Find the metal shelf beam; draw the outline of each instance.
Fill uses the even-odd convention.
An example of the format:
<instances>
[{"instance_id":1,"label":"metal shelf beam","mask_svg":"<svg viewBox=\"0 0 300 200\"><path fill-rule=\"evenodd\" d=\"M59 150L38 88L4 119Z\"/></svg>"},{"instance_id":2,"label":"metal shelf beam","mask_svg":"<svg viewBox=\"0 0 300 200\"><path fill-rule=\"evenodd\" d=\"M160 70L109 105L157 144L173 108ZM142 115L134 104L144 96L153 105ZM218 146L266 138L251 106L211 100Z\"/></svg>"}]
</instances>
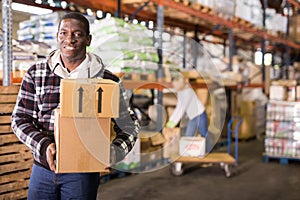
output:
<instances>
[{"instance_id":1,"label":"metal shelf beam","mask_svg":"<svg viewBox=\"0 0 300 200\"><path fill-rule=\"evenodd\" d=\"M242 32L253 34L253 38L258 37L262 39L269 40L271 46L277 46L277 44L281 44L286 45L294 49L299 50L300 48L300 44L290 40L288 38L276 36L269 33L265 30L261 29L237 22L224 19L216 15L207 12L203 12L194 8L185 5L181 3L170 0L151 0L152 5L152 10L143 10L138 13L138 18L144 20L150 20L157 21L157 15L156 17L157 10L153 9L158 6L153 6L153 4L161 5L166 8L175 10L170 14L165 11L164 20L164 24L169 26L178 27L188 31L194 30L195 25L202 26L196 21L190 21L183 19L178 18L174 18L174 13L178 12L186 14L208 22L214 24L218 24L229 29L233 29L233 31L238 30ZM72 2L78 5L94 9L101 9L106 12L115 12L118 8L118 0L108 0L104 1L100 0L88 0L84 1L80 0L67 0L68 2ZM147 1L148 0L144 0L126 1L122 2L122 14L132 15L136 10L136 6ZM289 3L298 8L300 8L300 4L295 0L287 0ZM27 4L36 5L34 2L23 0L14 0L14 2L26 3ZM250 43L254 43L251 40ZM40 5L42 7L46 6Z\"/></svg>"},{"instance_id":2,"label":"metal shelf beam","mask_svg":"<svg viewBox=\"0 0 300 200\"><path fill-rule=\"evenodd\" d=\"M298 44L290 40L276 36L270 34L263 30L253 27L251 27L228 20L222 18L216 15L212 15L208 13L201 12L191 7L185 6L181 4L171 0L152 0L152 2L159 3L163 4L162 5L179 11L211 22L222 25L228 28L235 29L235 28L245 32L251 33L262 38L271 42L279 43L284 44L291 47L296 49L300 49L300 44Z\"/></svg>"}]
</instances>

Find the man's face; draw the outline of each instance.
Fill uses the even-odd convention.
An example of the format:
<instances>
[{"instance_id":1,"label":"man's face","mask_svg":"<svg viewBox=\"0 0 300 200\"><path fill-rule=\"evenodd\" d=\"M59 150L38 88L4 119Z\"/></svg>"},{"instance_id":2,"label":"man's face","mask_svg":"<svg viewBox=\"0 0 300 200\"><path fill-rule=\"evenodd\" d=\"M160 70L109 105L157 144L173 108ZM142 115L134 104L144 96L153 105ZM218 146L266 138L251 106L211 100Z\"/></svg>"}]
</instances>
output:
<instances>
[{"instance_id":1,"label":"man's face","mask_svg":"<svg viewBox=\"0 0 300 200\"><path fill-rule=\"evenodd\" d=\"M90 45L91 40L91 36L86 34L83 23L77 20L73 19L64 19L61 23L57 35L57 40L61 53L62 58L63 60L68 59L66 60L72 61L81 60L85 58L86 51L86 47Z\"/></svg>"}]
</instances>

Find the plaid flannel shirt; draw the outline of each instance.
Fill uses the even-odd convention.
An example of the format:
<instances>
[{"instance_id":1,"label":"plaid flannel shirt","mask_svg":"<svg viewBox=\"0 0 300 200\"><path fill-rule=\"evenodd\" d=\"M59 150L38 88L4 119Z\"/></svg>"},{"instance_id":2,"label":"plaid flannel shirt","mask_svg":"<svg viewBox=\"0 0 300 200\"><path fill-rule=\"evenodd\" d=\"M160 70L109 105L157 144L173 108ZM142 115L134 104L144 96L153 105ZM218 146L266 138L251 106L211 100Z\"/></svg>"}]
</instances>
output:
<instances>
[{"instance_id":1,"label":"plaid flannel shirt","mask_svg":"<svg viewBox=\"0 0 300 200\"><path fill-rule=\"evenodd\" d=\"M54 110L59 106L60 100L60 83L61 77L54 73L54 71L50 67L50 58L38 63L37 63L30 67L23 78L14 110L12 116L12 128L19 140L29 147L32 152L35 162L49 169L46 159L46 149L49 144L54 142L54 138L53 134L54 128ZM120 79L109 71L105 69L100 58L94 55L99 70L98 77L101 77L105 79L110 79L120 84L120 109L119 117L112 119L116 136L112 142L117 156L117 161L120 161L133 147L135 143L139 129L139 124L132 110L129 108L126 95Z\"/></svg>"}]
</instances>

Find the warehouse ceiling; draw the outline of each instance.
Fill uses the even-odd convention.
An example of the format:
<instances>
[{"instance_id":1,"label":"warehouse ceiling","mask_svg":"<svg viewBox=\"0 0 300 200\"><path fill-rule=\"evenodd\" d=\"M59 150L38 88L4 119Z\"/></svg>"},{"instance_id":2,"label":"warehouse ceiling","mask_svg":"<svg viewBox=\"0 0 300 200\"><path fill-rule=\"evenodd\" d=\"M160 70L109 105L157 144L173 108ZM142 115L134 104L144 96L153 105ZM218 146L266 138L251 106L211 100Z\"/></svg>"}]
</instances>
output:
<instances>
[{"instance_id":1,"label":"warehouse ceiling","mask_svg":"<svg viewBox=\"0 0 300 200\"><path fill-rule=\"evenodd\" d=\"M31 14L17 11L12 11L13 19L15 22L19 22L23 21L28 20ZM0 13L2 16L2 4L0 4ZM0 23L0 24L2 28L2 19Z\"/></svg>"},{"instance_id":2,"label":"warehouse ceiling","mask_svg":"<svg viewBox=\"0 0 300 200\"><path fill-rule=\"evenodd\" d=\"M197 32L197 39L205 39L207 35L212 35L224 40L228 40L228 33L231 28L232 29L236 47L247 49L255 47L260 47L263 39L267 40L267 49L271 51L274 50L278 50L283 51L285 46L289 46L294 50L300 50L300 44L287 39L284 34L275 35L261 29L254 27L249 23L243 20L237 18L219 15L220 13L216 14L213 10L206 7L188 3L190 1L174 0L122 0L120 7L118 7L118 0L67 0L70 10L75 11L85 12L86 8L90 8L95 11L100 10L114 14L116 14L118 10L120 8L121 17L127 16L141 20L157 22L157 10L158 4L164 5L164 26L170 28L167 30L172 30L172 28L177 27L191 35L195 36ZM268 1L268 6L275 6L277 11L279 5L282 5L282 1L278 0L274 1ZM14 2L36 5L33 0L14 0ZM299 9L300 5L296 0L288 0L295 8ZM50 8L46 5L38 5L42 7Z\"/></svg>"}]
</instances>

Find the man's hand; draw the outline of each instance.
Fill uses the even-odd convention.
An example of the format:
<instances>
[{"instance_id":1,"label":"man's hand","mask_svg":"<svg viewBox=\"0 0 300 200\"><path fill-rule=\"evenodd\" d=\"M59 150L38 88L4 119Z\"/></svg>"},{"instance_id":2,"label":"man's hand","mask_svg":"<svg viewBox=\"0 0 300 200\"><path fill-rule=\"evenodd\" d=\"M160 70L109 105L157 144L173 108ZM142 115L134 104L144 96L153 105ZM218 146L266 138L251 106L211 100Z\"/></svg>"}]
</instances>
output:
<instances>
[{"instance_id":1,"label":"man's hand","mask_svg":"<svg viewBox=\"0 0 300 200\"><path fill-rule=\"evenodd\" d=\"M112 170L112 166L115 165L116 161L116 152L114 146L113 148L113 144L111 145L110 146L110 162L105 168L105 169L110 171Z\"/></svg>"},{"instance_id":2,"label":"man's hand","mask_svg":"<svg viewBox=\"0 0 300 200\"><path fill-rule=\"evenodd\" d=\"M56 169L56 164L54 160L55 159L56 149L55 143L51 143L47 148L46 151L46 158L49 166L51 170L51 171L55 171Z\"/></svg>"},{"instance_id":3,"label":"man's hand","mask_svg":"<svg viewBox=\"0 0 300 200\"><path fill-rule=\"evenodd\" d=\"M173 121L169 121L166 123L166 127L169 128L175 128L176 127L176 123L172 122Z\"/></svg>"}]
</instances>

